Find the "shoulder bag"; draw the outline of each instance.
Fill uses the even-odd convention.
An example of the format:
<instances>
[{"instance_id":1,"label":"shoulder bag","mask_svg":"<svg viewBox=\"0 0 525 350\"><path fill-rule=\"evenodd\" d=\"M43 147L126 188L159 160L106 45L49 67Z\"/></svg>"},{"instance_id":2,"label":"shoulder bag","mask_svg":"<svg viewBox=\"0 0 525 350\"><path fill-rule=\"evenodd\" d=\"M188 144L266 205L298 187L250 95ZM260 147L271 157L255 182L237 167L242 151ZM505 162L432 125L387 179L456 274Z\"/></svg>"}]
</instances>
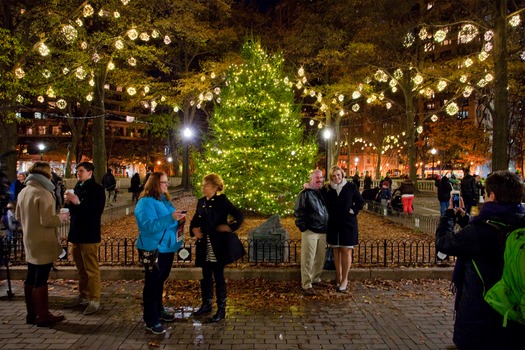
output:
<instances>
[{"instance_id":1,"label":"shoulder bag","mask_svg":"<svg viewBox=\"0 0 525 350\"><path fill-rule=\"evenodd\" d=\"M165 234L167 230L165 230L158 244L156 249L152 250L147 250L138 248L139 262L144 268L144 272L153 272L154 267L158 265L158 247L162 241ZM141 237L139 233L139 239L143 245Z\"/></svg>"}]
</instances>

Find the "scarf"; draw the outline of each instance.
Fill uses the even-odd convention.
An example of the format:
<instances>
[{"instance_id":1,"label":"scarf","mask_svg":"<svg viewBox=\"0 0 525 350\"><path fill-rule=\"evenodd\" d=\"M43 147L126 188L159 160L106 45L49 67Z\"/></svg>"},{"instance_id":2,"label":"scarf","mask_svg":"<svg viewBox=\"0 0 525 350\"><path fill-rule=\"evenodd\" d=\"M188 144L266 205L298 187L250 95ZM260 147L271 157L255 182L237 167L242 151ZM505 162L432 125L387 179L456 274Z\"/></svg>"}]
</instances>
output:
<instances>
[{"instance_id":1,"label":"scarf","mask_svg":"<svg viewBox=\"0 0 525 350\"><path fill-rule=\"evenodd\" d=\"M339 195L343 187L347 182L345 178L343 178L341 183L339 184L335 184L334 182L330 182L330 186L335 190L336 190L337 195Z\"/></svg>"},{"instance_id":2,"label":"scarf","mask_svg":"<svg viewBox=\"0 0 525 350\"><path fill-rule=\"evenodd\" d=\"M35 181L41 185L47 190L51 192L55 191L55 186L48 178L41 174L30 174L25 181L27 182L31 181Z\"/></svg>"}]
</instances>

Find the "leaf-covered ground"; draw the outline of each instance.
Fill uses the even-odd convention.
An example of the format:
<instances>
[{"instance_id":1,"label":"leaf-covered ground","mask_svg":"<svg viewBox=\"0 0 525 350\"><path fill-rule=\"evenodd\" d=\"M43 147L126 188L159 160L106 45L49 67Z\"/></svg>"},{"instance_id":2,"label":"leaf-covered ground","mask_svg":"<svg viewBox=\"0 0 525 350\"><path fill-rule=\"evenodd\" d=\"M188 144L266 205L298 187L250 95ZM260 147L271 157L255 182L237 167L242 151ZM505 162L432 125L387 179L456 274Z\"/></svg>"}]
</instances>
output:
<instances>
[{"instance_id":1,"label":"leaf-covered ground","mask_svg":"<svg viewBox=\"0 0 525 350\"><path fill-rule=\"evenodd\" d=\"M410 229L398 224L392 222L374 214L363 211L358 216L359 229L360 239L412 239L422 238L421 233L417 233ZM117 220L103 226L102 233L103 237L126 238L134 238L138 236L138 231L134 215L130 215ZM177 210L187 210L187 219L188 223L185 228L187 236L189 238L189 222L194 215L196 203L196 197L190 196L186 196L174 200L174 204ZM255 216L247 216L243 225L237 232L240 237L245 238L250 230L262 224L267 218ZM290 235L290 239L300 239L300 233L295 225L293 217L282 217L281 222Z\"/></svg>"}]
</instances>

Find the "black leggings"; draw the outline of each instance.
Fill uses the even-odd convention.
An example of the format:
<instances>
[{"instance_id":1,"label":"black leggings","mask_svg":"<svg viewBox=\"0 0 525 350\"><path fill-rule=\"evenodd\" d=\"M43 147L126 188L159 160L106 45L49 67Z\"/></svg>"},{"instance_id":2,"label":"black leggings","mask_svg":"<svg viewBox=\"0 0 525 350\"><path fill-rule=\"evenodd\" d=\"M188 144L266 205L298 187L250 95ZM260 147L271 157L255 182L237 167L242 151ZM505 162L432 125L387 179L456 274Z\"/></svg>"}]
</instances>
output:
<instances>
[{"instance_id":1,"label":"black leggings","mask_svg":"<svg viewBox=\"0 0 525 350\"><path fill-rule=\"evenodd\" d=\"M52 263L41 265L36 265L28 262L28 269L27 276L25 281L25 285L32 286L36 288L46 285L49 277L49 274L53 264Z\"/></svg>"}]
</instances>

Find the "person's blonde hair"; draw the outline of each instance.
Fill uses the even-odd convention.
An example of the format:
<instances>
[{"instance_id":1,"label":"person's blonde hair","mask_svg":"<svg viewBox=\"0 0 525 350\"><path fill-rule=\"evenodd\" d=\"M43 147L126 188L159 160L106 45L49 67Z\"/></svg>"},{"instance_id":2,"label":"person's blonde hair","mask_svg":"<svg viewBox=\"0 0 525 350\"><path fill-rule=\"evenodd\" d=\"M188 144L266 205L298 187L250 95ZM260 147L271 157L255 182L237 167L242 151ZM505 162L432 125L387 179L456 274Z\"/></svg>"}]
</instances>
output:
<instances>
[{"instance_id":1,"label":"person's blonde hair","mask_svg":"<svg viewBox=\"0 0 525 350\"><path fill-rule=\"evenodd\" d=\"M146 183L145 183L143 192L140 194L139 199L143 197L153 197L157 199L157 200L161 200L163 194L161 191L161 176L168 176L163 172L154 172L150 174L150 175ZM169 192L164 194L169 201L171 199Z\"/></svg>"},{"instance_id":2,"label":"person's blonde hair","mask_svg":"<svg viewBox=\"0 0 525 350\"><path fill-rule=\"evenodd\" d=\"M328 182L329 183L333 182L332 181L332 175L337 171L341 171L342 177L345 178L345 173L343 169L339 166L337 165L335 165L331 167L329 171Z\"/></svg>"},{"instance_id":3,"label":"person's blonde hair","mask_svg":"<svg viewBox=\"0 0 525 350\"><path fill-rule=\"evenodd\" d=\"M224 182L221 176L215 173L211 173L209 174L204 176L203 178L203 182L210 184L211 184L215 187L217 187L217 192L221 193L224 189Z\"/></svg>"},{"instance_id":4,"label":"person's blonde hair","mask_svg":"<svg viewBox=\"0 0 525 350\"><path fill-rule=\"evenodd\" d=\"M41 161L37 161L39 162L35 162L29 169L28 172L31 174L39 174L44 176L50 179L52 178L51 165L47 162Z\"/></svg>"}]
</instances>

